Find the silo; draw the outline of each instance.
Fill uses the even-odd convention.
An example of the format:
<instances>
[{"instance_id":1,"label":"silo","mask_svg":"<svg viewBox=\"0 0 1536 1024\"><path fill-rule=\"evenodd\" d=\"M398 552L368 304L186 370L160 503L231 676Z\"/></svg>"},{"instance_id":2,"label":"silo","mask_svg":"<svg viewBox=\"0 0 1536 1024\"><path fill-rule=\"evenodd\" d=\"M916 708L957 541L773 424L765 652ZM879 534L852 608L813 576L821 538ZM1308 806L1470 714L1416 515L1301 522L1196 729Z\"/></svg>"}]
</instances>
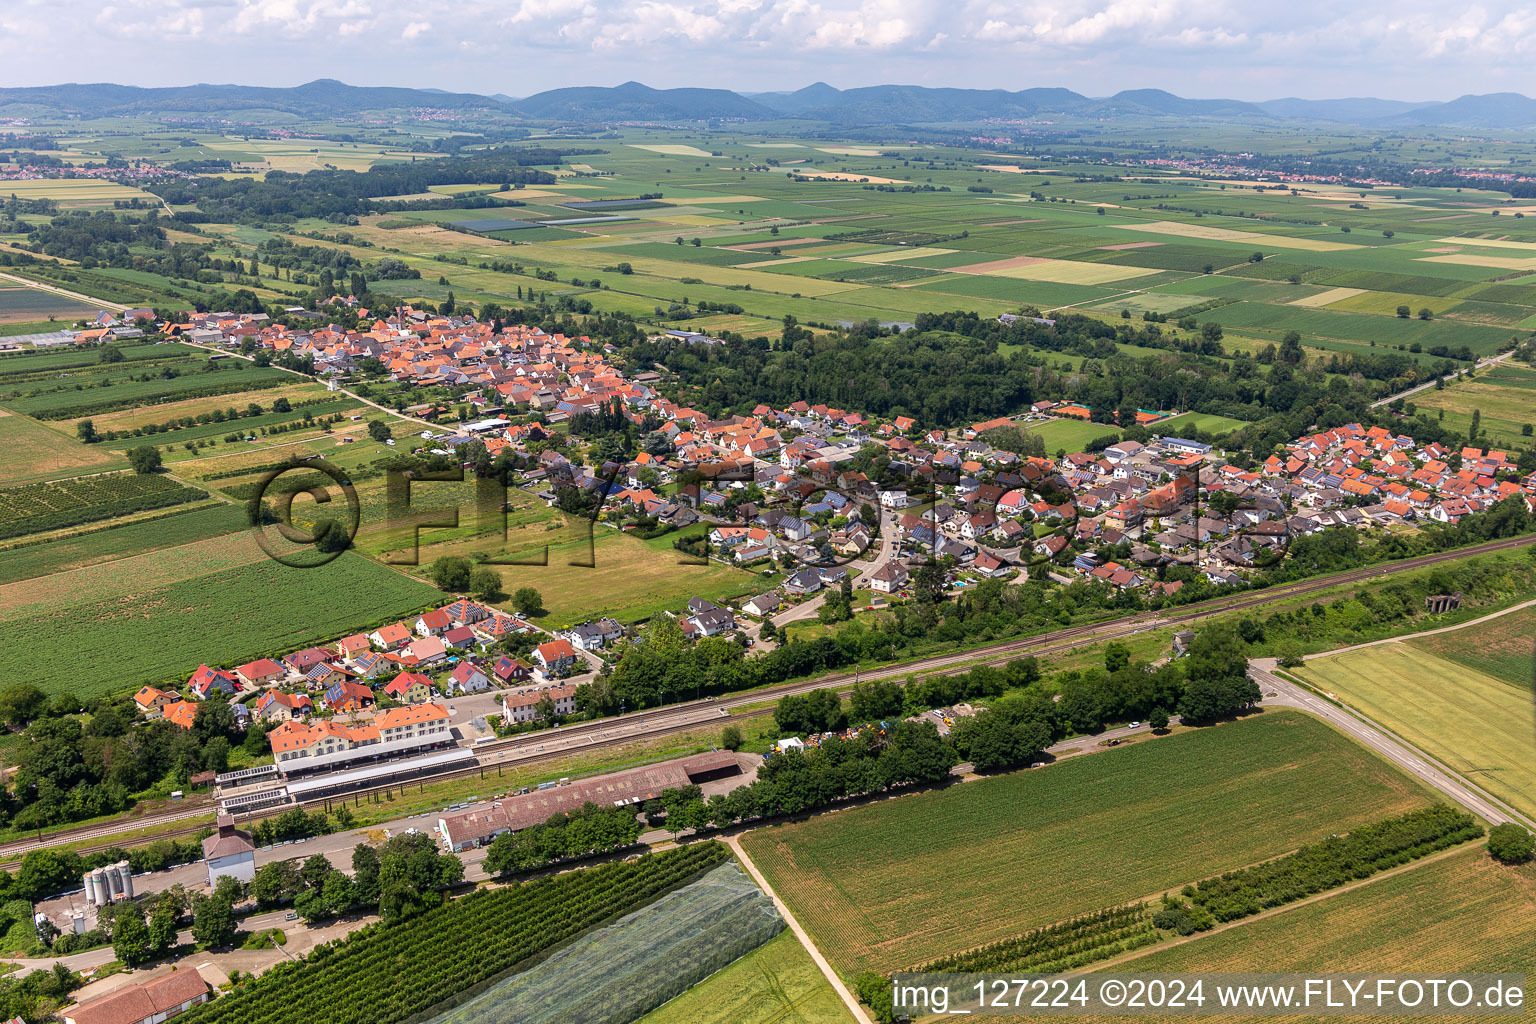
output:
<instances>
[{"instance_id":1,"label":"silo","mask_svg":"<svg viewBox=\"0 0 1536 1024\"><path fill-rule=\"evenodd\" d=\"M117 873L116 865L111 865L102 869L104 883L107 890L106 894L109 902L115 901L123 895L122 885Z\"/></svg>"},{"instance_id":2,"label":"silo","mask_svg":"<svg viewBox=\"0 0 1536 1024\"><path fill-rule=\"evenodd\" d=\"M121 880L123 894L124 898L132 898L134 894L133 889L132 872L131 867L127 860L119 862L117 866Z\"/></svg>"},{"instance_id":3,"label":"silo","mask_svg":"<svg viewBox=\"0 0 1536 1024\"><path fill-rule=\"evenodd\" d=\"M104 868L98 868L93 871L93 887L96 897L96 906L104 906L110 903L112 898L111 888Z\"/></svg>"},{"instance_id":4,"label":"silo","mask_svg":"<svg viewBox=\"0 0 1536 1024\"><path fill-rule=\"evenodd\" d=\"M92 878L93 872L86 872L82 878L83 894L88 904L93 905L97 903L94 891L92 885Z\"/></svg>"}]
</instances>

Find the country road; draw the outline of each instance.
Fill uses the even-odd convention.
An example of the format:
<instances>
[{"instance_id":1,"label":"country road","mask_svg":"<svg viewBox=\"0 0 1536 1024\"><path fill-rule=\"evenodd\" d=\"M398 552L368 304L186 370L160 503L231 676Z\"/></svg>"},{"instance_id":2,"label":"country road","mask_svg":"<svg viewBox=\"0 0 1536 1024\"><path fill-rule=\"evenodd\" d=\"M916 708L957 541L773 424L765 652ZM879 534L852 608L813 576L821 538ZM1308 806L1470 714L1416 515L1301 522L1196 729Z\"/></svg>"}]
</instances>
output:
<instances>
[{"instance_id":1,"label":"country road","mask_svg":"<svg viewBox=\"0 0 1536 1024\"><path fill-rule=\"evenodd\" d=\"M1264 706L1287 705L1317 716L1419 780L1493 824L1514 822L1536 830L1536 823L1486 793L1408 742L1387 732L1384 728L1361 715L1346 710L1277 675L1275 659L1256 659L1251 664L1251 673L1264 692L1276 692L1276 698L1265 698Z\"/></svg>"},{"instance_id":2,"label":"country road","mask_svg":"<svg viewBox=\"0 0 1536 1024\"><path fill-rule=\"evenodd\" d=\"M1454 382L1459 374L1454 373L1444 377L1429 381L1406 390L1397 394L1387 396L1371 403L1371 408L1376 408L1390 403L1400 398L1405 398L1434 387L1438 380L1443 380ZM1494 365L1507 359L1514 354L1512 350L1480 361L1474 364L1476 369L1481 369Z\"/></svg>"}]
</instances>

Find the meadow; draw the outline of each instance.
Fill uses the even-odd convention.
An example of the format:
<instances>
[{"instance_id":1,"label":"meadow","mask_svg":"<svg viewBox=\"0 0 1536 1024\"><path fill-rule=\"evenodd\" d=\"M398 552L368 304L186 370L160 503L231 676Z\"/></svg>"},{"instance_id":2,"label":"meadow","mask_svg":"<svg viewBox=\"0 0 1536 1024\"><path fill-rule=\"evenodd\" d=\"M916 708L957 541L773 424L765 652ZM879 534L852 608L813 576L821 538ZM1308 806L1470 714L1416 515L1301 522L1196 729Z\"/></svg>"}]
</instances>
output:
<instances>
[{"instance_id":1,"label":"meadow","mask_svg":"<svg viewBox=\"0 0 1536 1024\"><path fill-rule=\"evenodd\" d=\"M1426 390L1409 397L1418 408L1444 414L1443 422L1449 427L1464 432L1469 431L1472 411L1479 411L1480 430L1490 445L1508 448L1518 448L1532 443L1524 428L1536 423L1536 410L1531 406L1536 394L1536 369L1522 364L1508 361L1482 370L1473 378L1449 384L1442 390Z\"/></svg>"},{"instance_id":2,"label":"meadow","mask_svg":"<svg viewBox=\"0 0 1536 1024\"><path fill-rule=\"evenodd\" d=\"M1415 641L1388 644L1312 659L1298 673L1299 677L1357 709L1463 775L1494 796L1529 815L1536 815L1536 758L1532 757L1532 738L1536 731L1536 712L1527 674L1525 687L1510 684L1461 663L1458 658L1438 656ZM1517 634L1523 623L1504 621L1515 616L1504 616L1479 629L1523 636L1529 657L1530 633Z\"/></svg>"},{"instance_id":3,"label":"meadow","mask_svg":"<svg viewBox=\"0 0 1536 1024\"><path fill-rule=\"evenodd\" d=\"M851 1024L853 1018L795 936L788 930L639 1020L638 1024Z\"/></svg>"},{"instance_id":4,"label":"meadow","mask_svg":"<svg viewBox=\"0 0 1536 1024\"><path fill-rule=\"evenodd\" d=\"M0 410L0 480L7 486L30 483L96 472L127 469L128 463L112 450L97 446L87 446L28 417Z\"/></svg>"},{"instance_id":5,"label":"meadow","mask_svg":"<svg viewBox=\"0 0 1536 1024\"><path fill-rule=\"evenodd\" d=\"M143 584L105 599L84 587L74 587L69 576L50 577L41 582L70 588L66 600L47 610L5 608L0 623L0 672L23 676L49 693L72 692L82 696L133 689L143 684L183 678L199 664L234 665L256 657L275 654L412 613L443 599L438 590L349 552L319 569L293 569L264 558L198 575L196 564L183 566L184 576L171 582Z\"/></svg>"},{"instance_id":6,"label":"meadow","mask_svg":"<svg viewBox=\"0 0 1536 1024\"><path fill-rule=\"evenodd\" d=\"M1296 712L1272 711L1251 719L1076 758L1040 770L1019 772L749 833L743 845L832 962L844 971L900 969L1114 904L1141 898L1284 852L1371 819L1425 805L1428 794L1415 783L1323 724Z\"/></svg>"}]
</instances>

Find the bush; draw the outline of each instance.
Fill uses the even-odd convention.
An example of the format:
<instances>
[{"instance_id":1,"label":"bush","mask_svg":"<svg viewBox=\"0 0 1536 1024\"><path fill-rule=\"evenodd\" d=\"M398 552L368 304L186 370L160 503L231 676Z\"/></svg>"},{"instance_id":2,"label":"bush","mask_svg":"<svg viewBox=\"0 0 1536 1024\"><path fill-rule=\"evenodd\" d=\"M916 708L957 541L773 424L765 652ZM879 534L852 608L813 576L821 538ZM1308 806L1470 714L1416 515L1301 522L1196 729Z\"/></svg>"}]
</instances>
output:
<instances>
[{"instance_id":1,"label":"bush","mask_svg":"<svg viewBox=\"0 0 1536 1024\"><path fill-rule=\"evenodd\" d=\"M1521 826L1513 822L1497 825L1490 830L1487 844L1490 855L1503 864L1518 864L1527 862L1536 857L1536 846L1531 833Z\"/></svg>"}]
</instances>

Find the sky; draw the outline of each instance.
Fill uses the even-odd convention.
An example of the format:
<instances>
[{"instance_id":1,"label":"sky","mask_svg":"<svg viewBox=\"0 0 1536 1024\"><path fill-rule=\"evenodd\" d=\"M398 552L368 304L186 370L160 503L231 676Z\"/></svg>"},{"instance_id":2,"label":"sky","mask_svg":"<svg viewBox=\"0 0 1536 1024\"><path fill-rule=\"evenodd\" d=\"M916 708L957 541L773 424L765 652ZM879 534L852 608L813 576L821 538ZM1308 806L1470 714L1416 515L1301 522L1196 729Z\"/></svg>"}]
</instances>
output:
<instances>
[{"instance_id":1,"label":"sky","mask_svg":"<svg viewBox=\"0 0 1536 1024\"><path fill-rule=\"evenodd\" d=\"M634 79L656 87L703 86L750 92L788 90L821 81L843 88L886 83L1007 89L1055 85L1098 97L1126 88L1161 88L1186 96L1255 99L1363 96L1423 101L1504 90L1536 95L1536 8L1517 2L1450 4L1428 0L1328 0L931 0L245 0L0 0L0 38L7 39L0 86L92 81L157 86L213 82L281 86L329 77L357 85L396 85L522 97L565 85L614 85Z\"/></svg>"}]
</instances>

